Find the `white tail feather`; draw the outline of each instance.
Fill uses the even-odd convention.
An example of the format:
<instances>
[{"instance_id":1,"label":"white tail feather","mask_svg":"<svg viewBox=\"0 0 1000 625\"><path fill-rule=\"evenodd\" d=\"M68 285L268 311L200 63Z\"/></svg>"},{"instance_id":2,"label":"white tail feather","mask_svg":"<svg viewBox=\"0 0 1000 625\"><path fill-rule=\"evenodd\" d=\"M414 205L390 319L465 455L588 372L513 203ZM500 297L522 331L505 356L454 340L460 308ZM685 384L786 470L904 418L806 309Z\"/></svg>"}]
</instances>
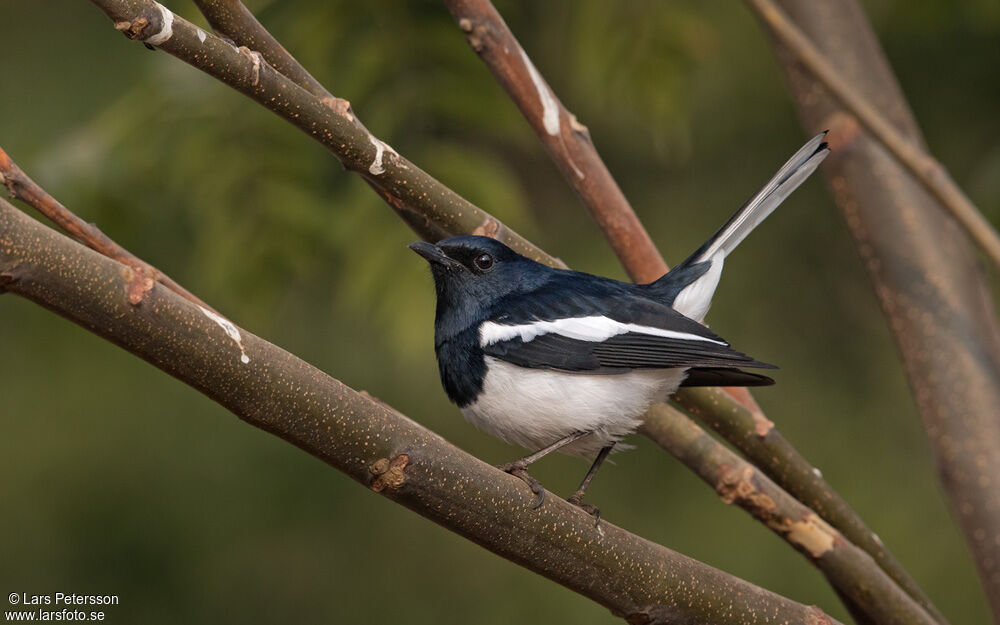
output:
<instances>
[{"instance_id":1,"label":"white tail feather","mask_svg":"<svg viewBox=\"0 0 1000 625\"><path fill-rule=\"evenodd\" d=\"M672 305L674 309L692 319L701 321L707 313L720 278L725 258L799 186L818 166L829 153L823 142L825 132L813 138L795 153L762 188L744 205L706 248L695 257L694 262L711 262L710 268L701 276L685 287L677 296Z\"/></svg>"},{"instance_id":2,"label":"white tail feather","mask_svg":"<svg viewBox=\"0 0 1000 625\"><path fill-rule=\"evenodd\" d=\"M710 267L705 273L685 287L674 300L672 307L677 311L689 318L701 322L709 310L714 293L721 277L725 257L724 253L717 253L710 261Z\"/></svg>"},{"instance_id":3,"label":"white tail feather","mask_svg":"<svg viewBox=\"0 0 1000 625\"><path fill-rule=\"evenodd\" d=\"M709 259L721 250L725 256L729 254L795 190L818 166L829 153L828 149L819 149L825 136L825 132L813 138L795 153L761 189L750 199L712 243L700 256L699 260Z\"/></svg>"}]
</instances>

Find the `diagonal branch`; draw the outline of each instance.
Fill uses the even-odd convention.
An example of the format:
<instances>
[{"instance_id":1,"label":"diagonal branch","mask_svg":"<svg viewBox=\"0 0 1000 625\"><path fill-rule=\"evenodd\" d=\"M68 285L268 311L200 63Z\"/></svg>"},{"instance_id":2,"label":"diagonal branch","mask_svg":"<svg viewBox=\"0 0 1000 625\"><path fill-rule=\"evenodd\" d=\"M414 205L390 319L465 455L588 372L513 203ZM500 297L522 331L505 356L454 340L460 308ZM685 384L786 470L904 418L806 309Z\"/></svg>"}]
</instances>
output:
<instances>
[{"instance_id":1,"label":"diagonal branch","mask_svg":"<svg viewBox=\"0 0 1000 625\"><path fill-rule=\"evenodd\" d=\"M747 0L748 4L766 26L771 34L844 106L940 203L955 219L995 265L1000 266L1000 235L953 180L943 165L921 148L919 143L910 140L873 106L860 90L856 89L775 4L770 0Z\"/></svg>"},{"instance_id":2,"label":"diagonal branch","mask_svg":"<svg viewBox=\"0 0 1000 625\"><path fill-rule=\"evenodd\" d=\"M132 279L129 286L129 298L137 304L152 287L154 281L159 282L176 293L195 304L208 307L205 303L177 283L164 273L135 256L108 237L93 224L80 219L33 181L10 158L4 150L0 147L0 184L5 186L11 198L16 198L30 205L56 225L63 231L94 250L128 266L133 270Z\"/></svg>"},{"instance_id":3,"label":"diagonal branch","mask_svg":"<svg viewBox=\"0 0 1000 625\"><path fill-rule=\"evenodd\" d=\"M348 387L283 350L243 330L227 320L155 285L138 306L125 297L127 267L100 255L43 226L0 199L0 289L23 296L104 337L201 392L248 423L280 437L343 472L361 484L496 553L596 601L631 622L742 625L782 622L814 625L834 622L817 608L796 603L606 523L596 528L590 516L556 497L539 510L532 510L522 482L476 459L387 406Z\"/></svg>"},{"instance_id":4,"label":"diagonal branch","mask_svg":"<svg viewBox=\"0 0 1000 625\"><path fill-rule=\"evenodd\" d=\"M239 45L261 53L263 57L274 69L287 77L311 93L325 100L330 107L352 113L349 101L334 96L316 79L265 29L251 12L238 0L194 0L195 4L217 33L224 35Z\"/></svg>"}]
</instances>

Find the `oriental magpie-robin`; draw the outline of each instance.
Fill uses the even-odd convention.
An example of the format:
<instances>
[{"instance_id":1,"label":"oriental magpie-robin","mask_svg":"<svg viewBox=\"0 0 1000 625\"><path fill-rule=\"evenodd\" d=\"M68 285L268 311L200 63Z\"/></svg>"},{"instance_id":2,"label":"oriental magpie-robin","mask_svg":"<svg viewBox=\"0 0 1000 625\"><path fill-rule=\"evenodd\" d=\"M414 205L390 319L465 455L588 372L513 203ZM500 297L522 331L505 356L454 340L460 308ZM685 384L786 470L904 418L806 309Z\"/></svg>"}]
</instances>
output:
<instances>
[{"instance_id":1,"label":"oriental magpie-robin","mask_svg":"<svg viewBox=\"0 0 1000 625\"><path fill-rule=\"evenodd\" d=\"M524 480L536 495L535 508L544 502L544 488L526 472L529 464L554 451L595 459L585 478L569 501L600 517L597 509L581 500L596 471L615 445L640 425L642 415L655 402L664 400L680 386L753 386L774 384L772 379L741 368L775 368L732 349L728 343L700 323L707 313L727 255L816 169L829 152L822 133L807 143L710 239L682 263L651 284L633 284L573 271L551 268L521 256L498 241L480 236L457 236L432 244L417 241L409 246L430 263L436 289L435 347L443 388L469 421L504 441L538 451L500 468Z\"/></svg>"}]
</instances>

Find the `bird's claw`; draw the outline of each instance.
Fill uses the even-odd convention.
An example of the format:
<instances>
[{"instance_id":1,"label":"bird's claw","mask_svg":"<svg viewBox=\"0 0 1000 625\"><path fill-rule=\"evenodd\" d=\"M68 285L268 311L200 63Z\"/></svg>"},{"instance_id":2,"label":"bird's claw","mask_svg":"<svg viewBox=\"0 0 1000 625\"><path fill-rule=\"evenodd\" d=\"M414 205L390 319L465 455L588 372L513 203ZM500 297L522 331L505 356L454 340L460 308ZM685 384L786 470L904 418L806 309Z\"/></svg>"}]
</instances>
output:
<instances>
[{"instance_id":1,"label":"bird's claw","mask_svg":"<svg viewBox=\"0 0 1000 625\"><path fill-rule=\"evenodd\" d=\"M583 511L595 518L595 528L599 525L601 518L601 514L599 508L591 504L582 502L582 495L577 493L567 499L567 502L579 508Z\"/></svg>"},{"instance_id":2,"label":"bird's claw","mask_svg":"<svg viewBox=\"0 0 1000 625\"><path fill-rule=\"evenodd\" d=\"M536 497L535 503L531 506L533 510L540 508L543 504L545 500L545 490L541 483L530 475L527 470L525 463L521 461L515 461L496 467L500 470L520 479L527 484Z\"/></svg>"}]
</instances>

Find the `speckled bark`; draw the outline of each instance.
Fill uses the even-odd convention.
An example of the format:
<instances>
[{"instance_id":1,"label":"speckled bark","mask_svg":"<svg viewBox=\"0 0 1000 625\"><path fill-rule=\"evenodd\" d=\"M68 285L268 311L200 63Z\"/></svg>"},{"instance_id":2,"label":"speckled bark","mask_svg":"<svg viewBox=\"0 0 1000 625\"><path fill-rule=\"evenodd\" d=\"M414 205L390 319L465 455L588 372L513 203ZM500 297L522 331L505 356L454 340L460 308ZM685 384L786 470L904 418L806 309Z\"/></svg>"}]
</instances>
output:
<instances>
[{"instance_id":1,"label":"speckled bark","mask_svg":"<svg viewBox=\"0 0 1000 625\"><path fill-rule=\"evenodd\" d=\"M968 240L953 219L876 142L870 138L778 42L773 43L788 78L795 102L807 131L834 125L840 129L831 139L835 149L826 163L825 175L862 256L903 360L952 510L972 550L996 621L1000 622L1000 333L983 274ZM924 140L863 12L855 0L831 0L820 3L807 0L781 0L781 6L848 81L865 94L912 141L922 146Z\"/></svg>"},{"instance_id":2,"label":"speckled bark","mask_svg":"<svg viewBox=\"0 0 1000 625\"><path fill-rule=\"evenodd\" d=\"M867 553L843 537L837 530L759 471L716 440L689 418L669 406L659 405L652 409L657 418L648 420L642 432L662 446L716 490L723 502L740 506L803 554L822 572L836 592L852 611L871 623L935 625L934 619L890 577L879 566Z\"/></svg>"},{"instance_id":3,"label":"speckled bark","mask_svg":"<svg viewBox=\"0 0 1000 625\"><path fill-rule=\"evenodd\" d=\"M251 12L238 0L194 0L195 4L215 31L234 41L239 46L245 46L262 54L264 58L273 68L313 94L323 98L329 98L328 105L349 111L349 103L345 100L336 98L318 81L265 29Z\"/></svg>"},{"instance_id":4,"label":"speckled bark","mask_svg":"<svg viewBox=\"0 0 1000 625\"><path fill-rule=\"evenodd\" d=\"M31 300L113 342L210 397L248 423L280 437L350 476L354 480L504 557L588 597L635 623L745 624L830 623L822 611L792 601L631 534L605 521L595 528L592 517L554 496L539 510L531 510L532 497L521 482L472 457L408 418L348 387L274 345L209 314L157 284L138 306L126 298L131 269L104 257L39 224L0 199L0 288Z\"/></svg>"}]
</instances>

